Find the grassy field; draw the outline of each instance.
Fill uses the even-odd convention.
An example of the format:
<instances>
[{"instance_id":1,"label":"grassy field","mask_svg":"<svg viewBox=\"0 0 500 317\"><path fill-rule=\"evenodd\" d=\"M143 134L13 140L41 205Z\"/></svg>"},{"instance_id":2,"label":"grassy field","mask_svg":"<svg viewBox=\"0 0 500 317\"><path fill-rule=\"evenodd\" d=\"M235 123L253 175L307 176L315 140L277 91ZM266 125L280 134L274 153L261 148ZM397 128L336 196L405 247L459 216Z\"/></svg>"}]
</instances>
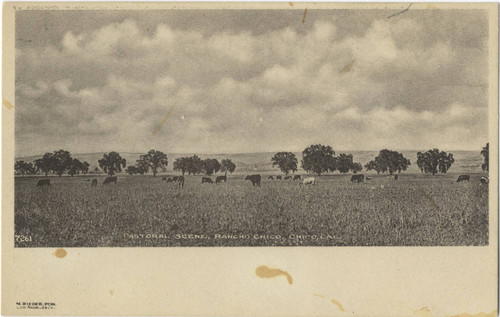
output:
<instances>
[{"instance_id":1,"label":"grassy field","mask_svg":"<svg viewBox=\"0 0 500 317\"><path fill-rule=\"evenodd\" d=\"M227 184L201 184L201 176L187 177L182 191L175 185L160 181L162 177L142 176L119 176L117 185L102 186L102 175L98 187L91 187L87 177L50 177L53 186L41 188L34 186L39 178L17 177L15 181L15 234L23 237L16 242L17 247L107 247L130 246L327 246L459 246L488 244L488 187L479 183L480 174L471 174L471 182L456 183L456 174L431 176L414 173L401 174L398 182L383 175L373 175L373 180L358 184L351 184L349 175L331 175L318 177L316 186L299 187L298 182L263 180L261 188L253 187L239 175L229 177ZM29 236L31 241L20 241Z\"/></svg>"}]
</instances>

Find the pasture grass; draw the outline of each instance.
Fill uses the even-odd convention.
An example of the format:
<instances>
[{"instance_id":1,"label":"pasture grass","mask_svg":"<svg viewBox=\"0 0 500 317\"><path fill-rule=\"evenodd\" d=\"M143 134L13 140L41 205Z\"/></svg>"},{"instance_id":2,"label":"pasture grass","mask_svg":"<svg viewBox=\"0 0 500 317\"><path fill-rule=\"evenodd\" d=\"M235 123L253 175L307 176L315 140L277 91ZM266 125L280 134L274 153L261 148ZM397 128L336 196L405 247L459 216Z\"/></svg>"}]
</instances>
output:
<instances>
[{"instance_id":1,"label":"pasture grass","mask_svg":"<svg viewBox=\"0 0 500 317\"><path fill-rule=\"evenodd\" d=\"M316 177L318 183L313 186L299 186L297 181L268 180L263 176L262 187L252 187L250 181L244 181L244 176L231 176L224 184L201 184L201 176L187 176L184 188L180 190L177 185L161 181L162 176L119 176L117 184L102 186L102 176L97 187L90 187L90 177L50 177L52 187L35 187L38 177L18 177L15 181L15 234L33 237L31 242L16 242L16 247L98 247L171 246L467 246L488 245L488 187L479 183L480 174L472 174L470 182L455 183L457 175L443 175L401 174L398 182L383 175L370 175L374 179L360 184L349 182L350 175L331 175ZM135 234L162 234L162 238L130 238ZM178 234L204 235L204 238L176 239ZM215 235L249 235L250 237L215 239Z\"/></svg>"}]
</instances>

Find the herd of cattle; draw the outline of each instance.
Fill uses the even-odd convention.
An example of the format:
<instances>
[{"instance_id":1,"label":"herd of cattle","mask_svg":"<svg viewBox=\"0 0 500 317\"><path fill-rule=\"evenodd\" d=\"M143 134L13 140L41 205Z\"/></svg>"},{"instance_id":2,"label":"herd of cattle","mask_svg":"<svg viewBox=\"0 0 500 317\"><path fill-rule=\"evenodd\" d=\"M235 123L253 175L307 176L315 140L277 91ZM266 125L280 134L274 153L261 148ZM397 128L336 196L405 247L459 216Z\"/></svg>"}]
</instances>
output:
<instances>
[{"instance_id":1,"label":"herd of cattle","mask_svg":"<svg viewBox=\"0 0 500 317\"><path fill-rule=\"evenodd\" d=\"M288 180L299 181L299 185L315 185L316 181L315 177L308 177L302 178L302 175L287 176L283 177L279 175L277 176L268 176L268 180ZM185 180L184 176L175 176L171 178L163 177L162 180L168 183L177 183L179 187L183 187ZM255 174L253 175L247 175L244 180L250 180L252 186L261 186L261 174ZM363 183L361 182L372 180L372 177L366 177L362 174L355 174L351 176L350 181L356 183ZM102 185L113 183L117 184L117 179L116 175L111 177L106 177ZM39 179L36 186L50 186L50 179ZM459 175L457 181L457 182L470 181L470 175ZM217 176L215 180L215 185L223 182L227 182L226 176ZM201 183L214 184L213 180L209 177L202 177ZM481 176L480 183L485 185L489 183L489 178L486 176ZM91 181L91 187L97 187L98 182L96 178ZM386 176L395 180L398 180L399 176L397 175ZM86 180L90 182L90 179Z\"/></svg>"}]
</instances>

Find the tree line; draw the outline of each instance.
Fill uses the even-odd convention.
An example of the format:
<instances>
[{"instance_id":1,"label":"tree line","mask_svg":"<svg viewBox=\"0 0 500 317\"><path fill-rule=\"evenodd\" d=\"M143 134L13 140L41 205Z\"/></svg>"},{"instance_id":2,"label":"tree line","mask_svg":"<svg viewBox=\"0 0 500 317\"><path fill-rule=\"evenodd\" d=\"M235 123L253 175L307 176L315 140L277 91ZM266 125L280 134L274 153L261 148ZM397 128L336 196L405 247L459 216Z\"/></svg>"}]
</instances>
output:
<instances>
[{"instance_id":1,"label":"tree line","mask_svg":"<svg viewBox=\"0 0 500 317\"><path fill-rule=\"evenodd\" d=\"M203 160L196 155L188 157L180 157L175 159L173 166L173 171L180 171L184 176L187 171L188 175L204 174L210 176L220 171L224 172L227 176L227 172L233 173L237 166L229 159L223 159L220 163L217 159L211 158L207 158ZM168 165L168 159L166 154L155 150L150 150L147 154L141 155L140 159L136 161L136 165L127 167L126 172L131 175L138 174L145 175L150 169L155 177L159 169L165 172Z\"/></svg>"},{"instance_id":2,"label":"tree line","mask_svg":"<svg viewBox=\"0 0 500 317\"><path fill-rule=\"evenodd\" d=\"M80 174L87 174L89 170L90 164L85 161L83 162L71 156L70 152L63 150L59 150L52 153L47 152L40 158L33 161L32 163L21 160L15 162L14 169L17 174L26 175L37 174L35 173L41 172L46 176L51 172L60 176L65 173L67 173L72 176Z\"/></svg>"},{"instance_id":3,"label":"tree line","mask_svg":"<svg viewBox=\"0 0 500 317\"><path fill-rule=\"evenodd\" d=\"M331 146L317 144L308 146L302 153L301 166L307 173L319 174L339 171L342 175L351 171L355 173L362 171L363 167L360 163L353 161L353 154L340 153L337 157ZM42 173L46 176L51 172L60 176L66 173L72 176L89 173L90 164L72 157L70 152L61 149L52 153L45 153L42 157L31 162L16 161L14 167L16 174L27 175ZM140 156L135 165L127 166L126 159L122 158L119 153L113 151L103 155L102 159L98 160L99 167L106 173L111 176L124 171L131 175L139 174L143 175L151 171L155 177L159 170L165 172L168 165L168 155L158 150L151 150L147 153ZM179 157L174 161L173 170L190 175L204 174L209 176L219 172L224 172L227 177L227 172L233 173L237 166L229 159L224 159L220 162L213 158L200 159L197 155L187 157ZM378 173L400 173L406 170L411 164L410 160L404 157L400 152L384 149L383 148L375 158L364 165L367 171L373 170ZM417 165L421 172L435 175L439 173L446 173L455 161L453 155L435 148L424 152L417 152ZM286 175L296 172L298 168L298 160L293 152L278 152L271 159L273 168L277 166ZM481 167L483 171L489 171L489 142L480 152L484 159ZM96 167L92 170L97 173L100 169Z\"/></svg>"},{"instance_id":4,"label":"tree line","mask_svg":"<svg viewBox=\"0 0 500 317\"><path fill-rule=\"evenodd\" d=\"M353 162L353 155L341 153L336 157L332 147L319 144L316 145L311 145L302 152L302 168L309 173L314 173L320 175L326 172L333 172L338 170L340 173L344 174L350 171L356 173L362 170L362 164ZM287 175L291 172L293 173L297 171L298 161L294 153L290 152L277 152L271 159L273 167L277 166L281 171Z\"/></svg>"},{"instance_id":5,"label":"tree line","mask_svg":"<svg viewBox=\"0 0 500 317\"><path fill-rule=\"evenodd\" d=\"M202 160L198 156L194 155L190 157L183 157L177 158L174 162L173 169L176 171L180 171L184 176L187 171L188 175L204 174L208 176L216 173L220 171L225 173L226 177L228 172L232 173L236 170L236 165L229 159L224 159L220 162L216 159L209 158Z\"/></svg>"},{"instance_id":6,"label":"tree line","mask_svg":"<svg viewBox=\"0 0 500 317\"><path fill-rule=\"evenodd\" d=\"M341 153L337 156L331 146L316 144L307 147L302 153L301 166L307 172L319 175L326 173L338 171L342 174L348 173L350 170L354 173L360 172L363 168L360 163L353 162L353 155ZM377 174L384 173L400 173L406 170L411 164L410 160L404 157L402 153L383 148L375 158L363 166L367 171L374 170ZM422 173L430 173L435 176L438 173L446 173L455 161L453 155L435 148L424 152L417 152L417 165ZM281 171L287 175L291 172L293 173L297 171L298 161L294 153L290 152L277 152L271 159L273 167L278 167ZM489 167L489 142L480 152L483 157L484 161L481 167L483 171L488 171Z\"/></svg>"},{"instance_id":7,"label":"tree line","mask_svg":"<svg viewBox=\"0 0 500 317\"><path fill-rule=\"evenodd\" d=\"M90 166L86 161L82 162L77 159L72 157L70 151L59 150L52 153L45 153L42 158L34 160L33 162L25 162L24 160L16 161L14 167L16 173L20 175L29 175L36 174L40 172L47 176L50 172L61 176L66 173L72 176L81 174L88 174ZM151 171L154 177L160 171L165 172L168 165L168 158L166 153L152 149L147 153L140 156L135 165L127 166L127 162L125 158L121 157L119 153L114 151L104 154L102 158L98 160L99 167L95 167L92 171L97 172L101 169L107 174L112 176L123 171L131 175L139 174L143 175ZM186 171L190 175L202 174L211 175L220 171L227 176L227 172L233 173L237 166L229 159L224 159L220 162L216 159L209 158L202 160L198 156L194 155L190 157L183 157L177 158L174 162L174 171L179 171L184 175Z\"/></svg>"}]
</instances>

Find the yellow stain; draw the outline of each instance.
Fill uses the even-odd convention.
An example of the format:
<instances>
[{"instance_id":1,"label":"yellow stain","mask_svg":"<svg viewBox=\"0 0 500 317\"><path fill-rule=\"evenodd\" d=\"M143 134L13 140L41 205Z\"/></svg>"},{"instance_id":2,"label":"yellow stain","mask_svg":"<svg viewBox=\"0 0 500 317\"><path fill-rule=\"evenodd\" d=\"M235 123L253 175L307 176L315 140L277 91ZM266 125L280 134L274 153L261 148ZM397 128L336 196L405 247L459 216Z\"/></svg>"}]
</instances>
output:
<instances>
[{"instance_id":1,"label":"yellow stain","mask_svg":"<svg viewBox=\"0 0 500 317\"><path fill-rule=\"evenodd\" d=\"M343 73L348 72L350 71L355 61L356 60L352 60L352 61L343 67L339 72L339 73Z\"/></svg>"},{"instance_id":2,"label":"yellow stain","mask_svg":"<svg viewBox=\"0 0 500 317\"><path fill-rule=\"evenodd\" d=\"M54 254L56 257L60 258L64 258L67 254L66 250L62 248L59 248L58 250L57 248Z\"/></svg>"},{"instance_id":3,"label":"yellow stain","mask_svg":"<svg viewBox=\"0 0 500 317\"><path fill-rule=\"evenodd\" d=\"M438 212L441 212L441 210L440 208L434 200L428 195L419 187L418 189L421 194L435 207Z\"/></svg>"},{"instance_id":4,"label":"yellow stain","mask_svg":"<svg viewBox=\"0 0 500 317\"><path fill-rule=\"evenodd\" d=\"M311 294L314 296L318 297L325 298L325 296L320 294Z\"/></svg>"},{"instance_id":5,"label":"yellow stain","mask_svg":"<svg viewBox=\"0 0 500 317\"><path fill-rule=\"evenodd\" d=\"M153 136L157 134L161 128L166 122L171 115L173 110L175 106L174 104L169 110L165 117L164 118L160 123L154 130L152 134L153 134Z\"/></svg>"},{"instance_id":6,"label":"yellow stain","mask_svg":"<svg viewBox=\"0 0 500 317\"><path fill-rule=\"evenodd\" d=\"M335 299L331 299L331 302L337 306L340 311L345 312L344 308L343 307L340 302L336 301Z\"/></svg>"},{"instance_id":7,"label":"yellow stain","mask_svg":"<svg viewBox=\"0 0 500 317\"><path fill-rule=\"evenodd\" d=\"M427 307L423 307L419 309L414 309L410 308L415 316L424 317L431 317L431 312L429 308Z\"/></svg>"},{"instance_id":8,"label":"yellow stain","mask_svg":"<svg viewBox=\"0 0 500 317\"><path fill-rule=\"evenodd\" d=\"M14 108L14 107L8 100L4 99L3 100L3 105L9 109L9 110Z\"/></svg>"},{"instance_id":9,"label":"yellow stain","mask_svg":"<svg viewBox=\"0 0 500 317\"><path fill-rule=\"evenodd\" d=\"M293 279L289 273L280 269L270 268L264 265L263 265L256 268L255 273L258 277L265 278L273 278L279 276L286 276L287 280L290 285L293 283Z\"/></svg>"}]
</instances>

